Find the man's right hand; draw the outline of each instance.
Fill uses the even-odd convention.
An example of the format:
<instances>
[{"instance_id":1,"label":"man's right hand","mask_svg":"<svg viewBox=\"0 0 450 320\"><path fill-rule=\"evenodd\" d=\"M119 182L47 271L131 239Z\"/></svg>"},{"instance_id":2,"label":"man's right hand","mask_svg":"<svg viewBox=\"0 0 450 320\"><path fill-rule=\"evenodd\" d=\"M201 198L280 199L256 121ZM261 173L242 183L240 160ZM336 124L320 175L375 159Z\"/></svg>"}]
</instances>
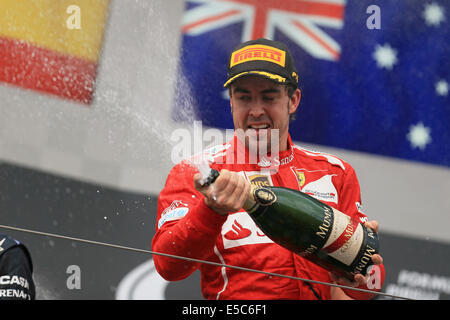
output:
<instances>
[{"instance_id":1,"label":"man's right hand","mask_svg":"<svg viewBox=\"0 0 450 320\"><path fill-rule=\"evenodd\" d=\"M200 181L202 177L200 173L194 174L194 187L205 196L204 200L206 205L212 209L212 210L221 215L225 215L231 212L239 211L243 206L250 191L250 183L237 173L222 169L219 176L214 183L206 187L202 186L199 181Z\"/></svg>"}]
</instances>

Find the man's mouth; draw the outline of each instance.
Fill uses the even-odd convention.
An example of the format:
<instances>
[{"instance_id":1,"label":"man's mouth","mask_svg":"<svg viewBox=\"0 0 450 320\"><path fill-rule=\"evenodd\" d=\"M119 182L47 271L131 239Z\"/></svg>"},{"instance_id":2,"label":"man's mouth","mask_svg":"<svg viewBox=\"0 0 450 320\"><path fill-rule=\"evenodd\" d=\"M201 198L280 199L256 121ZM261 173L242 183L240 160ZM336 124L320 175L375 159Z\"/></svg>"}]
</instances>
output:
<instances>
[{"instance_id":1,"label":"man's mouth","mask_svg":"<svg viewBox=\"0 0 450 320\"><path fill-rule=\"evenodd\" d=\"M257 130L262 129L269 129L270 127L270 125L268 124L251 124L253 125L249 125L248 128L251 129Z\"/></svg>"}]
</instances>

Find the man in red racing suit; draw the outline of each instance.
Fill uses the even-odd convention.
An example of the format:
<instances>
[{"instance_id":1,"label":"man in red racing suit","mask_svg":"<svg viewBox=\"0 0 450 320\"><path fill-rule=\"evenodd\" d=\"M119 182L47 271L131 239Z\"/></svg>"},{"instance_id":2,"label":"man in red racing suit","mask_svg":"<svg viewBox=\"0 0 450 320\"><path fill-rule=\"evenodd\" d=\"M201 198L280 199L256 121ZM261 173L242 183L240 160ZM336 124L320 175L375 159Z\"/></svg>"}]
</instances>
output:
<instances>
[{"instance_id":1,"label":"man in red racing suit","mask_svg":"<svg viewBox=\"0 0 450 320\"><path fill-rule=\"evenodd\" d=\"M322 268L272 242L256 225L246 212L241 210L222 217L205 205L202 194L194 188L193 178L198 169L188 161L183 161L172 169L168 177L164 188L159 196L156 233L152 245L155 251L194 258L308 279L331 282L329 273ZM228 152L235 152L239 149L240 142L235 136L232 142L210 149L209 159L214 159L211 167L218 170L224 169L237 172L252 184L281 186L302 191L331 206L363 222L367 222L367 217L360 210L360 190L357 178L353 169L349 164L334 156L307 150L293 144L289 137L289 149L280 153L278 172L272 174L263 170L268 164L260 160L258 164L224 164ZM184 279L199 268L201 272L202 295L207 299L330 299L330 287L291 279L169 258L154 255L155 266L162 277L171 281ZM373 295L345 289L345 293L349 296L360 299L372 299ZM384 270L381 264L381 272L384 279Z\"/></svg>"},{"instance_id":2,"label":"man in red racing suit","mask_svg":"<svg viewBox=\"0 0 450 320\"><path fill-rule=\"evenodd\" d=\"M239 67L248 67L248 70L234 70L230 61L229 78L233 84L230 90L232 111L235 127L260 137L261 132L280 129L280 153L258 156L255 161L249 161L249 144L235 133L231 141L205 151L202 156L208 160L211 167L222 173L206 193L198 184L198 168L192 164L197 161L196 157L181 162L172 169L159 196L155 236L151 242L154 251L279 274L330 283L337 280L328 271L276 244L259 229L247 213L241 208L250 184L281 186L302 191L366 224L368 218L361 211L361 201L359 184L353 168L346 162L332 155L307 150L293 144L287 130L288 117L297 108L300 97L298 89L291 95L283 91L283 79L294 74L287 49L278 43L262 39L241 45L235 52L239 53L242 48L248 51L269 47L276 53L282 50L285 55L284 70L272 64L254 64L254 56L248 64L239 62ZM374 294L339 288L293 279L162 256L154 255L154 262L157 270L164 279L171 281L184 279L198 269L201 273L202 294L207 299L371 299ZM384 278L384 267L378 259L377 287L372 289L380 289ZM361 288L368 288L365 282L357 281ZM217 199L211 196L216 183ZM296 78L287 78L296 85ZM235 187L229 188L233 178ZM233 200L225 205L228 197ZM288 104L289 114L284 110ZM282 84L274 83L275 79ZM266 56L266 60L273 56ZM289 72L283 73L286 68Z\"/></svg>"}]
</instances>

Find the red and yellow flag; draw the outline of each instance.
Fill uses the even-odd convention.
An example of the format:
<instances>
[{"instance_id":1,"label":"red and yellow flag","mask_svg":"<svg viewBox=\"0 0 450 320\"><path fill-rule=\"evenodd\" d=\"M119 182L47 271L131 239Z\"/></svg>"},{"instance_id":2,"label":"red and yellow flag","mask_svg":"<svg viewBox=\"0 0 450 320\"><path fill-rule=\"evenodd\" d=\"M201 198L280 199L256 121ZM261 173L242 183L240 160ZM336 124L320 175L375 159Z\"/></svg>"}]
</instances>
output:
<instances>
[{"instance_id":1,"label":"red and yellow flag","mask_svg":"<svg viewBox=\"0 0 450 320\"><path fill-rule=\"evenodd\" d=\"M94 90L97 66L103 38L109 0L1 0L0 5L0 81L26 88L48 93L72 100L87 104L91 102Z\"/></svg>"}]
</instances>

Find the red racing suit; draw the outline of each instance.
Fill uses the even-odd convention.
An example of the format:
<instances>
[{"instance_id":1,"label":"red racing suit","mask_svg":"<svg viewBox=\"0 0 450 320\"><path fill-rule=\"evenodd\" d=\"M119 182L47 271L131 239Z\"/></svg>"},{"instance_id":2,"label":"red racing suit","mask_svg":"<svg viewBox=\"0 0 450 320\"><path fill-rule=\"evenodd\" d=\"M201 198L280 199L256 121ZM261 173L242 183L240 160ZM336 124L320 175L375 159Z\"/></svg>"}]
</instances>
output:
<instances>
[{"instance_id":1,"label":"red racing suit","mask_svg":"<svg viewBox=\"0 0 450 320\"><path fill-rule=\"evenodd\" d=\"M259 229L247 213L243 210L222 216L211 210L204 202L204 196L194 188L193 175L199 171L192 163L193 159L183 161L173 167L159 196L155 236L152 241L152 250L159 252L182 256L291 276L327 282L331 282L328 271L274 243ZM293 144L289 136L288 141L288 149L279 153L279 157L256 159L259 161L240 161L237 155L246 150L236 135L230 142L211 148L204 153L209 159L211 167L218 170L225 169L239 173L252 184L281 186L302 191L331 206L364 222L368 219L360 210L361 202L359 183L353 168L347 163L332 155L310 151ZM199 268L201 274L202 295L207 299L330 299L330 286L312 283L269 275L154 255L154 263L159 274L168 281L182 280ZM346 294L357 299L371 299L374 294L345 290ZM382 275L381 284L384 280L384 267L381 266ZM273 170L266 170L269 166Z\"/></svg>"}]
</instances>

